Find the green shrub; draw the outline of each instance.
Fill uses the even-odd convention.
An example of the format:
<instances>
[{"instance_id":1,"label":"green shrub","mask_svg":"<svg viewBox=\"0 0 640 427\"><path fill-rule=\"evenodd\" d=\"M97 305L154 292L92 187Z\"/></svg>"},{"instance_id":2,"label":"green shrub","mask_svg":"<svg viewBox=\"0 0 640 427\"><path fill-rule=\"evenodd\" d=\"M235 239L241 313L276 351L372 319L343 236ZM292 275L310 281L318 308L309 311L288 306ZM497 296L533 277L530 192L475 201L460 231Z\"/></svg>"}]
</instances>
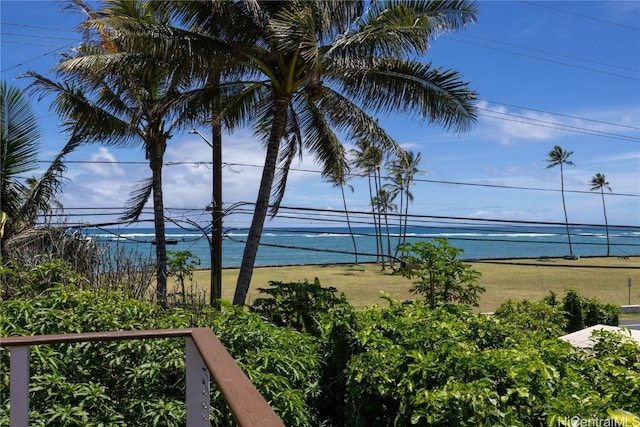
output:
<instances>
[{"instance_id":1,"label":"green shrub","mask_svg":"<svg viewBox=\"0 0 640 427\"><path fill-rule=\"evenodd\" d=\"M202 311L197 319L187 310L164 310L153 304L127 298L123 292L96 291L54 286L34 297L0 302L0 336L123 330L181 328L193 326L211 326L259 390L288 425L315 426L319 424L316 412L320 371L315 339L308 335L278 327L262 320L258 315L231 309L216 315L211 311ZM159 339L110 342L88 342L47 346L33 346L31 350L31 403L30 424L51 426L90 425L130 426L137 425L178 426L185 422L185 339ZM1 348L0 356L0 425L8 425L9 373L8 349ZM211 417L214 425L236 425L217 389L213 385Z\"/></svg>"},{"instance_id":2,"label":"green shrub","mask_svg":"<svg viewBox=\"0 0 640 427\"><path fill-rule=\"evenodd\" d=\"M566 321L565 332L570 333L592 326L599 324L618 326L619 320L620 307L616 305L605 303L600 303L597 299L584 297L574 290L568 290L566 295L562 300L561 306L565 313ZM544 299L545 302L555 307L560 306L560 304L553 293Z\"/></svg>"},{"instance_id":3,"label":"green shrub","mask_svg":"<svg viewBox=\"0 0 640 427\"><path fill-rule=\"evenodd\" d=\"M609 409L620 409L636 413L640 411L638 384L640 380L640 347L633 343L611 347L611 354L599 350L594 353L579 350L558 339L564 319L561 311L542 304L509 304L499 316L477 314L458 306L433 307L423 301L406 304L391 302L389 308L354 310L335 309L323 331L324 357L332 362L327 368L331 374L323 377L323 403L329 407L333 406L337 414L326 414L332 425L377 426L413 425L428 426L534 426L557 425L556 421L576 416L591 419L607 419ZM523 308L529 312L516 315L517 307Z\"/></svg>"},{"instance_id":4,"label":"green shrub","mask_svg":"<svg viewBox=\"0 0 640 427\"><path fill-rule=\"evenodd\" d=\"M413 285L409 290L414 293L423 295L432 307L441 303L456 303L474 306L478 306L479 295L486 290L475 283L482 274L456 258L463 250L450 245L447 239L439 238L428 242L422 241L400 245L397 249L406 254L401 257L403 267L399 271L403 276L413 280Z\"/></svg>"},{"instance_id":5,"label":"green shrub","mask_svg":"<svg viewBox=\"0 0 640 427\"><path fill-rule=\"evenodd\" d=\"M285 283L277 281L270 281L270 288L257 288L260 292L270 296L257 298L251 306L251 310L260 314L279 326L290 327L299 331L318 336L318 325L321 317L327 314L329 310L341 302L341 299L335 296L337 289L333 287L323 288L320 284L319 279L315 278L314 282L310 283L306 280L302 282L295 282Z\"/></svg>"}]
</instances>

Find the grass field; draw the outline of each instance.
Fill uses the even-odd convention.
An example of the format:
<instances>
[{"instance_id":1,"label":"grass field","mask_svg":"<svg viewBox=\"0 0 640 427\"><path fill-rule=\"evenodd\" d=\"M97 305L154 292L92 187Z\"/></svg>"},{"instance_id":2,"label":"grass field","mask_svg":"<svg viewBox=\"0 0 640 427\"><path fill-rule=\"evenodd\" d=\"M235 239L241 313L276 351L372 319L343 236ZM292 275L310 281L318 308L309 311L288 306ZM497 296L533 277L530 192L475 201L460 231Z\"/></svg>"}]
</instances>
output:
<instances>
[{"instance_id":1,"label":"grass field","mask_svg":"<svg viewBox=\"0 0 640 427\"><path fill-rule=\"evenodd\" d=\"M631 279L631 304L640 304L640 257L618 258L595 257L570 260L558 258L543 259L509 260L469 263L482 274L479 284L487 289L481 296L479 311L492 311L499 305L508 300L539 300L552 291L562 296L567 289L574 289L583 295L597 298L602 302L624 305L629 304L629 293L628 280ZM362 307L384 302L379 299L380 293L385 292L400 300L420 298L408 292L411 282L399 275L392 274L390 270L382 271L378 264L341 265L311 265L255 268L247 301L249 305L259 294L257 288L267 286L269 281L279 281L286 282L319 279L322 286L332 286L344 293L353 306ZM222 277L223 299L232 300L238 273L238 269L224 269ZM193 276L199 289L209 289L209 270L197 270Z\"/></svg>"}]
</instances>

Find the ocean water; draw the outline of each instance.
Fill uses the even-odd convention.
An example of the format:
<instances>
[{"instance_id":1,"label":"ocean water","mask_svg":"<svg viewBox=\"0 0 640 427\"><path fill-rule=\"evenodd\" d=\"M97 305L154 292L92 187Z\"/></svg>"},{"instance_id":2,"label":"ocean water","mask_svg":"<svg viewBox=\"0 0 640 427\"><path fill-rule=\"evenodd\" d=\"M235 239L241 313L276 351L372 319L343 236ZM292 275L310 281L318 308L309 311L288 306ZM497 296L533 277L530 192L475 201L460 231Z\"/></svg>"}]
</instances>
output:
<instances>
[{"instance_id":1,"label":"ocean water","mask_svg":"<svg viewBox=\"0 0 640 427\"><path fill-rule=\"evenodd\" d=\"M484 259L559 257L570 255L565 227L534 227L470 226L466 227L408 227L407 242L426 241L436 238L447 238L450 244L464 251L458 257L465 260ZM256 266L265 266L346 263L375 261L376 241L373 227L354 227L355 249L351 234L346 227L265 229L256 261ZM154 257L155 251L152 241L155 237L153 228L112 229L83 229L83 234L105 244L139 252ZM189 231L177 228L166 228L166 238L174 243L167 246L170 251L188 251L200 259L200 268L208 268L210 264L210 252L208 238L200 231ZM605 227L572 227L570 231L574 254L581 257L606 255L607 250ZM609 227L610 251L611 256L625 256L640 255L640 227ZM243 228L224 231L222 262L223 267L239 267L248 230ZM390 227L390 241L393 254L398 243L398 228ZM383 240L386 254L387 240L386 235Z\"/></svg>"}]
</instances>

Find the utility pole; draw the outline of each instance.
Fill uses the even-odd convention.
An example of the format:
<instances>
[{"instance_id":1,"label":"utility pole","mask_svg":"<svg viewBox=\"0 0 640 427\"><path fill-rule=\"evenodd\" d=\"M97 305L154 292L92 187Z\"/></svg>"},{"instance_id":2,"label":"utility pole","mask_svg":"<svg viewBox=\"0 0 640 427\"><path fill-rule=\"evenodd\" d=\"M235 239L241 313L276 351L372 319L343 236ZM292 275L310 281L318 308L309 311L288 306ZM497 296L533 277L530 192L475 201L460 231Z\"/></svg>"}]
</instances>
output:
<instances>
[{"instance_id":1,"label":"utility pole","mask_svg":"<svg viewBox=\"0 0 640 427\"><path fill-rule=\"evenodd\" d=\"M212 143L196 129L192 129L189 133L198 135L212 148L212 204L205 209L211 212L212 217L211 222L210 257L210 306L219 308L218 300L222 297L221 293L222 253L222 220L223 216L222 203L222 143L221 126L219 120L212 120Z\"/></svg>"}]
</instances>

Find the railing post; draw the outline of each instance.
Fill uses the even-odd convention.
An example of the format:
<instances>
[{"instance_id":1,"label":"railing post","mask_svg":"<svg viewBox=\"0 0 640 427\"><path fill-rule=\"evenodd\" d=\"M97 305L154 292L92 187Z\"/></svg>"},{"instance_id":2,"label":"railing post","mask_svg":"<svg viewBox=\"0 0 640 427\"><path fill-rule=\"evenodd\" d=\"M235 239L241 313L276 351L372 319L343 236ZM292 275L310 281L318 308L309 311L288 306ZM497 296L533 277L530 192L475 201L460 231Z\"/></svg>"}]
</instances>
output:
<instances>
[{"instance_id":1,"label":"railing post","mask_svg":"<svg viewBox=\"0 0 640 427\"><path fill-rule=\"evenodd\" d=\"M186 399L187 421L186 425L189 427L198 427L202 426L210 427L210 374L192 338L186 337Z\"/></svg>"},{"instance_id":2,"label":"railing post","mask_svg":"<svg viewBox=\"0 0 640 427\"><path fill-rule=\"evenodd\" d=\"M10 427L28 427L29 423L29 383L30 379L29 366L29 346L16 346L10 348Z\"/></svg>"}]
</instances>

